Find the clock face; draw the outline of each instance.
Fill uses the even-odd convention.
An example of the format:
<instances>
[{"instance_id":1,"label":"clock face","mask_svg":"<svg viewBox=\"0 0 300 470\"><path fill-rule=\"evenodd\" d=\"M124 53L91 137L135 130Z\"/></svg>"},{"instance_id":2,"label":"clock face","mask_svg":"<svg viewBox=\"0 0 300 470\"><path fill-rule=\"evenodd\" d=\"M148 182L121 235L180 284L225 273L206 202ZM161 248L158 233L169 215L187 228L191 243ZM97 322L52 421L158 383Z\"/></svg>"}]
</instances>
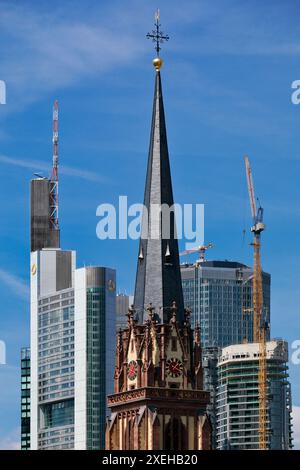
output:
<instances>
[{"instance_id":1,"label":"clock face","mask_svg":"<svg viewBox=\"0 0 300 470\"><path fill-rule=\"evenodd\" d=\"M133 380L137 377L138 367L137 362L133 360L131 361L130 361L128 365L127 372L129 380Z\"/></svg>"},{"instance_id":2,"label":"clock face","mask_svg":"<svg viewBox=\"0 0 300 470\"><path fill-rule=\"evenodd\" d=\"M167 360L166 365L167 374L174 378L178 377L182 374L183 366L182 362L179 359L175 358L171 358Z\"/></svg>"}]
</instances>

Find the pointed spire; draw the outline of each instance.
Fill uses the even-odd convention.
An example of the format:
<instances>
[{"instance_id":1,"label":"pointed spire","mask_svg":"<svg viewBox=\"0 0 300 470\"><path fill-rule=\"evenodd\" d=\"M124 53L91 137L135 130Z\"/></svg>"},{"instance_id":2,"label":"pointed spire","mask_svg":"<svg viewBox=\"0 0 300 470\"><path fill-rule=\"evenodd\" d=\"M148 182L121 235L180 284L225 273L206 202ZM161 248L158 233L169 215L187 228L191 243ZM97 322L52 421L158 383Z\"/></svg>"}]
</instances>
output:
<instances>
[{"instance_id":1,"label":"pointed spire","mask_svg":"<svg viewBox=\"0 0 300 470\"><path fill-rule=\"evenodd\" d=\"M173 195L169 159L163 101L160 68L162 62L159 57L160 65L153 61L156 70L155 77L155 86L152 121L144 203L148 213L143 215L136 279L134 305L140 323L144 322L146 308L151 302L157 313L159 323L165 323L170 320L173 301L177 303L177 320L182 324L184 320L183 295L182 290L178 248L175 225L175 214L171 210L169 217L162 216L162 212L157 217L157 208L165 207L172 208L173 204Z\"/></svg>"}]
</instances>

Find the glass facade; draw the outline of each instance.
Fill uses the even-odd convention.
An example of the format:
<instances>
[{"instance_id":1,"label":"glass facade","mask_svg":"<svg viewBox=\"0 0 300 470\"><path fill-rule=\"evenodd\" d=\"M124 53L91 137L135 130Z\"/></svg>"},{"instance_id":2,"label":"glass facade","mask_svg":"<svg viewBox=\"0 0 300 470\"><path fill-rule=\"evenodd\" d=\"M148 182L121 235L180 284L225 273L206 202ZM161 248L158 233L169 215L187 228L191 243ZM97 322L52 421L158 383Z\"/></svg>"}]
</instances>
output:
<instances>
[{"instance_id":1,"label":"glass facade","mask_svg":"<svg viewBox=\"0 0 300 470\"><path fill-rule=\"evenodd\" d=\"M38 392L39 410L38 414L39 426L39 449L71 449L74 445L74 293L73 289L68 289L50 297L40 298L38 302Z\"/></svg>"},{"instance_id":2,"label":"glass facade","mask_svg":"<svg viewBox=\"0 0 300 470\"><path fill-rule=\"evenodd\" d=\"M75 269L75 253L71 257L70 252L57 252L53 250L44 250L32 254L32 265L37 267L31 277L31 375L33 383L31 390L31 449L47 450L73 449L79 447L83 449L104 449L105 441L106 395L112 393L115 355L115 319L116 315L115 296L115 271L108 268L94 267ZM69 284L68 288L62 287Z\"/></svg>"},{"instance_id":3,"label":"glass facade","mask_svg":"<svg viewBox=\"0 0 300 470\"><path fill-rule=\"evenodd\" d=\"M118 294L116 297L116 329L117 333L120 329L124 330L123 329L127 328L128 319L127 318L128 309L133 302L133 296L128 296L125 294Z\"/></svg>"},{"instance_id":4,"label":"glass facade","mask_svg":"<svg viewBox=\"0 0 300 470\"><path fill-rule=\"evenodd\" d=\"M21 353L21 450L30 450L30 348L22 348Z\"/></svg>"},{"instance_id":5,"label":"glass facade","mask_svg":"<svg viewBox=\"0 0 300 470\"><path fill-rule=\"evenodd\" d=\"M193 326L199 323L201 330L202 347L224 347L228 345L241 343L246 338L250 343L253 337L252 310L252 269L240 263L225 261L207 261L194 265L181 265L181 272L185 306L192 309L192 317ZM264 312L268 323L270 318L270 274L263 273Z\"/></svg>"},{"instance_id":6,"label":"glass facade","mask_svg":"<svg viewBox=\"0 0 300 470\"><path fill-rule=\"evenodd\" d=\"M113 386L115 355L115 338L116 298L115 290L116 274L113 269L98 267L88 267L75 270L75 315L76 319L75 332L76 343L75 358L75 450L97 450L105 448L105 432L107 412L106 399L107 395L112 392Z\"/></svg>"},{"instance_id":7,"label":"glass facade","mask_svg":"<svg viewBox=\"0 0 300 470\"><path fill-rule=\"evenodd\" d=\"M105 426L106 410L105 377L106 349L105 324L106 320L105 309L105 287L87 288L87 449L95 449L104 448L103 434L103 430Z\"/></svg>"},{"instance_id":8,"label":"glass facade","mask_svg":"<svg viewBox=\"0 0 300 470\"><path fill-rule=\"evenodd\" d=\"M48 404L42 406L44 421L43 426L45 429L69 425L74 425L74 399L70 399L66 400Z\"/></svg>"},{"instance_id":9,"label":"glass facade","mask_svg":"<svg viewBox=\"0 0 300 470\"><path fill-rule=\"evenodd\" d=\"M113 381L115 361L115 328L116 316L115 271L108 268L92 268L87 268L88 287L87 288L87 339L87 423L87 449L94 450L105 448L105 434L106 418L108 414L106 403L107 395L113 392ZM92 281L97 281L94 286L92 286ZM95 269L95 272L90 272Z\"/></svg>"}]
</instances>

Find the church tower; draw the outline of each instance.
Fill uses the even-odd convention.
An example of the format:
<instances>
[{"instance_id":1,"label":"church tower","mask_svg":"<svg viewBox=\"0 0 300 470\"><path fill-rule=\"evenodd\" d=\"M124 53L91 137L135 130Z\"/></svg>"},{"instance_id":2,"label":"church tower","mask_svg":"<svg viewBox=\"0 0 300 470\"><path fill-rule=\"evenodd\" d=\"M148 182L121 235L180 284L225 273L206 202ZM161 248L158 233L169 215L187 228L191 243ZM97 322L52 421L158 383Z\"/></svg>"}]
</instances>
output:
<instances>
[{"instance_id":1,"label":"church tower","mask_svg":"<svg viewBox=\"0 0 300 470\"><path fill-rule=\"evenodd\" d=\"M209 393L203 390L200 335L199 327L192 331L190 320L190 310L184 309L174 211L170 209L166 218L163 208L173 208L173 195L168 150L160 70L163 62L159 55L161 43L169 38L160 31L159 14L156 14L155 31L146 36L155 41L157 56L153 62L155 69L155 87L147 173L144 200L145 210L143 216L137 267L134 304L128 311L128 327L117 334L116 364L114 379L114 394L108 397L108 405L111 411L111 415L107 422L106 439L106 449L111 450L195 450L211 448L211 426L206 414L206 408L209 401ZM157 216L157 207L161 207L161 212Z\"/></svg>"}]
</instances>

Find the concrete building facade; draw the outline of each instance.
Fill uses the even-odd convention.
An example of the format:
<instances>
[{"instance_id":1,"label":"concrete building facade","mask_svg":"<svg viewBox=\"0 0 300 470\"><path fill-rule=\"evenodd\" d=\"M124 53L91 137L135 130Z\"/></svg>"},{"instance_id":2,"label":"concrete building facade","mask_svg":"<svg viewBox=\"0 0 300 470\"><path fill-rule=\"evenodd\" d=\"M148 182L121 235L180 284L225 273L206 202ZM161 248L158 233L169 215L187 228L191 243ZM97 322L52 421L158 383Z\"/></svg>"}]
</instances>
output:
<instances>
[{"instance_id":1,"label":"concrete building facade","mask_svg":"<svg viewBox=\"0 0 300 470\"><path fill-rule=\"evenodd\" d=\"M232 449L241 450L254 450L259 448L259 436L258 432L259 422L258 378L259 356L259 344L255 343L230 346L223 348L218 364L218 379L216 417L216 431L217 449L222 450ZM291 390L288 378L288 344L282 340L273 340L266 343L267 361L267 387L268 391L267 412L267 419L268 441L267 446L269 450L287 450L292 448L291 403Z\"/></svg>"}]
</instances>

